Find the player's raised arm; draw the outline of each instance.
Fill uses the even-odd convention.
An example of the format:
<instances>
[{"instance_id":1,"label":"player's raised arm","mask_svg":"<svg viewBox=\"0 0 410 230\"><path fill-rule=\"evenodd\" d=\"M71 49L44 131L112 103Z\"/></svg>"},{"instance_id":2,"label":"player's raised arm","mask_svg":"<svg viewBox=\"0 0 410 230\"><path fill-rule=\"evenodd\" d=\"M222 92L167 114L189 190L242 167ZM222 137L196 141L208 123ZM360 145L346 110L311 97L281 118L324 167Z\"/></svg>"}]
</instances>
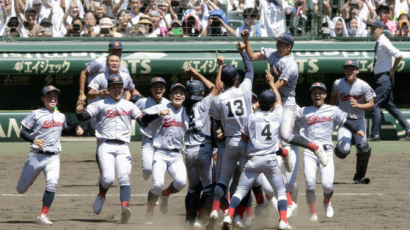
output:
<instances>
[{"instance_id":1,"label":"player's raised arm","mask_svg":"<svg viewBox=\"0 0 410 230\"><path fill-rule=\"evenodd\" d=\"M85 69L81 71L79 79L79 94L78 98L77 105L81 103L81 104L85 103L87 98L84 92L85 90L85 83L88 75L88 71L86 67Z\"/></svg>"},{"instance_id":2,"label":"player's raised arm","mask_svg":"<svg viewBox=\"0 0 410 230\"><path fill-rule=\"evenodd\" d=\"M191 76L198 78L205 86L208 89L210 89L214 87L215 85L205 77L201 74L194 68L193 68L189 63L187 71L185 72Z\"/></svg>"},{"instance_id":3,"label":"player's raised arm","mask_svg":"<svg viewBox=\"0 0 410 230\"><path fill-rule=\"evenodd\" d=\"M282 105L282 101L279 91L278 91L274 82L274 78L272 74L271 74L269 70L268 72L266 69L266 80L269 85L271 90L275 93L277 99L276 100L275 105Z\"/></svg>"},{"instance_id":4,"label":"player's raised arm","mask_svg":"<svg viewBox=\"0 0 410 230\"><path fill-rule=\"evenodd\" d=\"M249 57L251 61L261 60L265 59L264 58L261 52L254 52L252 48L250 47L249 40L249 31L246 29L242 31L241 34L242 39L245 46L245 50Z\"/></svg>"},{"instance_id":5,"label":"player's raised arm","mask_svg":"<svg viewBox=\"0 0 410 230\"><path fill-rule=\"evenodd\" d=\"M247 53L245 50L246 45L244 43L238 42L237 45L237 49L240 53L242 57L245 67L245 79L249 79L253 82L254 75L254 71L253 66L251 62Z\"/></svg>"}]
</instances>

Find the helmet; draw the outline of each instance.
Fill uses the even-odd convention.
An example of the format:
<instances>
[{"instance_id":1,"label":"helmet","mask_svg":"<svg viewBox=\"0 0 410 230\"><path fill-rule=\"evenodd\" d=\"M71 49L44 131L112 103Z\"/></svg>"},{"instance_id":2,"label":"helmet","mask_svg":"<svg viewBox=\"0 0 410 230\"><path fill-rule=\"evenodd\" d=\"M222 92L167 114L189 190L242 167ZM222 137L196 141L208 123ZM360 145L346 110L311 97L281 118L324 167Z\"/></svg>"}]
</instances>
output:
<instances>
[{"instance_id":1,"label":"helmet","mask_svg":"<svg viewBox=\"0 0 410 230\"><path fill-rule=\"evenodd\" d=\"M191 80L190 82L189 80L186 86L186 89L188 96L189 99L193 101L198 101L202 99L201 92L205 91L205 88L202 82L198 80Z\"/></svg>"}]
</instances>

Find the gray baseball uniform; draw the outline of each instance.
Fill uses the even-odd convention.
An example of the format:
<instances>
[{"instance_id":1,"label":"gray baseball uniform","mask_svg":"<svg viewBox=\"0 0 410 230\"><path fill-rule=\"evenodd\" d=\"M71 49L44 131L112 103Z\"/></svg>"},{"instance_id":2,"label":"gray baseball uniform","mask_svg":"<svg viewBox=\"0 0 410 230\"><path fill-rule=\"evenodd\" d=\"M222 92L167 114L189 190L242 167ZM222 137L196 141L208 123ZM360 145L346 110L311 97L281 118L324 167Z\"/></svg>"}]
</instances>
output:
<instances>
[{"instance_id":1,"label":"gray baseball uniform","mask_svg":"<svg viewBox=\"0 0 410 230\"><path fill-rule=\"evenodd\" d=\"M376 96L374 90L364 81L358 78L356 80L351 86L346 82L345 78L340 78L334 82L332 90L332 94L338 96L338 105L340 109L347 113L347 117L351 121L353 125L366 133L365 120L365 111L361 110L362 109L353 108L350 102L350 99L353 98L359 103L361 104L372 99ZM351 131L344 127L339 127L338 132L338 148L342 153L346 154L350 153L351 143L352 136L356 145L363 142L367 142L366 136L364 137L359 136L356 134L352 134Z\"/></svg>"},{"instance_id":2,"label":"gray baseball uniform","mask_svg":"<svg viewBox=\"0 0 410 230\"><path fill-rule=\"evenodd\" d=\"M160 125L159 120L154 120L147 125L149 126L144 127L140 126L139 129L142 136L141 150L142 158L142 165L143 177L146 181L152 173L152 169L154 149L153 146L152 139L155 135ZM151 97L150 97L140 99L135 103L138 108L142 111L158 104L164 105L168 104L169 100L165 98L161 98L161 101L158 103Z\"/></svg>"},{"instance_id":3,"label":"gray baseball uniform","mask_svg":"<svg viewBox=\"0 0 410 230\"><path fill-rule=\"evenodd\" d=\"M66 127L66 120L64 115L56 110L51 112L44 108L35 110L25 117L21 123L23 127L29 130L33 130L31 135L37 139L41 139L45 140L45 144L41 147L32 143L30 151L26 161L17 186L17 190L20 194L26 192L27 190L35 180L42 170L43 171L46 179L46 190L50 192L55 192L59 177L60 165L59 152L60 154L61 148L60 139L63 128ZM39 152L45 152L56 153L47 155Z\"/></svg>"}]
</instances>

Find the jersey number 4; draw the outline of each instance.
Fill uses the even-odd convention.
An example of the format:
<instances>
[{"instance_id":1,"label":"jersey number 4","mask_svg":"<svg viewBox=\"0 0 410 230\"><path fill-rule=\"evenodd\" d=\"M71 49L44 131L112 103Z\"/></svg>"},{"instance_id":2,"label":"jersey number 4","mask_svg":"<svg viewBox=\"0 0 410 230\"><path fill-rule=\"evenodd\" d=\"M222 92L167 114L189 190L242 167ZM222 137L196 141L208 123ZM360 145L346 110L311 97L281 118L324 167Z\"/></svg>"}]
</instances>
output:
<instances>
[{"instance_id":1,"label":"jersey number 4","mask_svg":"<svg viewBox=\"0 0 410 230\"><path fill-rule=\"evenodd\" d=\"M240 116L244 115L244 105L242 100L236 100L232 101L228 101L226 105L227 105L228 109L228 117Z\"/></svg>"},{"instance_id":2,"label":"jersey number 4","mask_svg":"<svg viewBox=\"0 0 410 230\"><path fill-rule=\"evenodd\" d=\"M266 140L272 140L272 134L270 130L270 124L266 124L262 130L261 132L261 136L267 137L266 138Z\"/></svg>"}]
</instances>

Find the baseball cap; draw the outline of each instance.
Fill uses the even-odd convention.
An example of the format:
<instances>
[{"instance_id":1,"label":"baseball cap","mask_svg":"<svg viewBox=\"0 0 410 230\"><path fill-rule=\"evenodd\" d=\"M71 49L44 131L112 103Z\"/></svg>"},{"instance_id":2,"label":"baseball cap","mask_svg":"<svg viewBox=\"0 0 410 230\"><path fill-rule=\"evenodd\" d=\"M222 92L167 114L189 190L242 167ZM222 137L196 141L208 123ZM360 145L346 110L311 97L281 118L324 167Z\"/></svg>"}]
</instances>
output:
<instances>
[{"instance_id":1,"label":"baseball cap","mask_svg":"<svg viewBox=\"0 0 410 230\"><path fill-rule=\"evenodd\" d=\"M60 92L60 90L54 86L52 85L47 85L43 87L41 93L42 97L43 96L49 92L54 91L56 91L58 95Z\"/></svg>"},{"instance_id":2,"label":"baseball cap","mask_svg":"<svg viewBox=\"0 0 410 230\"><path fill-rule=\"evenodd\" d=\"M156 83L163 83L165 86L167 83L164 78L160 77L153 77L151 80L151 85L155 84Z\"/></svg>"},{"instance_id":3,"label":"baseball cap","mask_svg":"<svg viewBox=\"0 0 410 230\"><path fill-rule=\"evenodd\" d=\"M326 93L327 91L327 89L324 83L320 82L316 82L312 84L310 88L310 91L313 91L313 89L318 88L324 90Z\"/></svg>"},{"instance_id":4,"label":"baseball cap","mask_svg":"<svg viewBox=\"0 0 410 230\"><path fill-rule=\"evenodd\" d=\"M376 21L369 23L365 23L369 26L380 28L385 28L386 26L384 22L380 20L376 20Z\"/></svg>"},{"instance_id":5,"label":"baseball cap","mask_svg":"<svg viewBox=\"0 0 410 230\"><path fill-rule=\"evenodd\" d=\"M185 86L179 83L176 83L172 85L170 89L170 93L171 92L177 89L182 89L184 92L185 94L186 90Z\"/></svg>"},{"instance_id":6,"label":"baseball cap","mask_svg":"<svg viewBox=\"0 0 410 230\"><path fill-rule=\"evenodd\" d=\"M109 45L109 49L122 49L122 45L121 41L115 40L111 40L113 41L110 41Z\"/></svg>"},{"instance_id":7,"label":"baseball cap","mask_svg":"<svg viewBox=\"0 0 410 230\"><path fill-rule=\"evenodd\" d=\"M280 41L284 43L292 46L293 48L294 43L294 39L292 35L288 33L283 33L278 37L274 37L274 39Z\"/></svg>"},{"instance_id":8,"label":"baseball cap","mask_svg":"<svg viewBox=\"0 0 410 230\"><path fill-rule=\"evenodd\" d=\"M222 82L226 83L230 83L232 84L237 76L237 68L236 70L235 66L228 64L223 67L221 77Z\"/></svg>"},{"instance_id":9,"label":"baseball cap","mask_svg":"<svg viewBox=\"0 0 410 230\"><path fill-rule=\"evenodd\" d=\"M112 28L114 25L111 19L107 17L105 17L101 19L100 20L99 24L100 28Z\"/></svg>"},{"instance_id":10,"label":"baseball cap","mask_svg":"<svg viewBox=\"0 0 410 230\"><path fill-rule=\"evenodd\" d=\"M121 76L118 74L113 74L109 76L108 79L108 87L109 85L118 84L123 84L123 80Z\"/></svg>"},{"instance_id":11,"label":"baseball cap","mask_svg":"<svg viewBox=\"0 0 410 230\"><path fill-rule=\"evenodd\" d=\"M258 99L261 106L271 106L275 103L276 99L276 95L270 90L265 89L261 94L260 94Z\"/></svg>"},{"instance_id":12,"label":"baseball cap","mask_svg":"<svg viewBox=\"0 0 410 230\"><path fill-rule=\"evenodd\" d=\"M356 60L352 60L348 59L350 60L346 60L343 66L344 68L348 66L353 66L357 68L358 69L359 67L358 62Z\"/></svg>"}]
</instances>

